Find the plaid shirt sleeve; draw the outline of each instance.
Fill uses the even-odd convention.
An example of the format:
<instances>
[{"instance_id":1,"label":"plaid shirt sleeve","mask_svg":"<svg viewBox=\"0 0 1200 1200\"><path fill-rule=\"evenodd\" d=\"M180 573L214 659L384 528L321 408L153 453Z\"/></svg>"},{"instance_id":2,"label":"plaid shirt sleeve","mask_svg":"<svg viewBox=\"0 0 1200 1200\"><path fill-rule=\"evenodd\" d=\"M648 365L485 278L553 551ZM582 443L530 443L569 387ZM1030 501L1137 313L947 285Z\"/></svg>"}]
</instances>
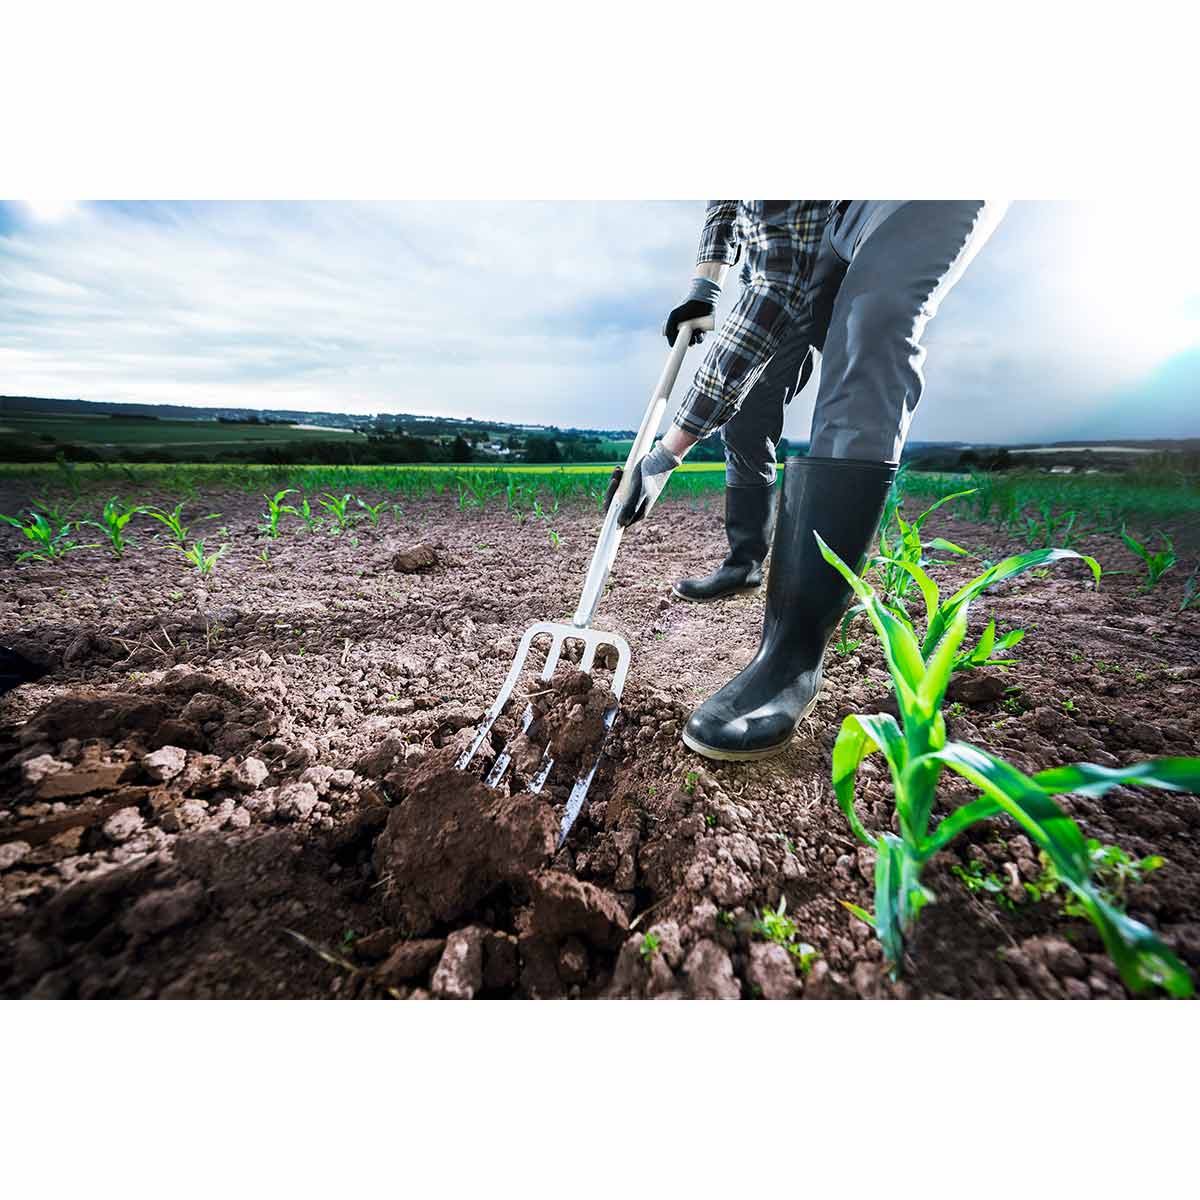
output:
<instances>
[{"instance_id":1,"label":"plaid shirt sleeve","mask_svg":"<svg viewBox=\"0 0 1200 1200\"><path fill-rule=\"evenodd\" d=\"M740 215L744 230L749 277L739 299L716 334L688 392L673 419L675 425L699 440L726 424L737 411L778 346L789 324L800 317L806 289L829 211L829 201L744 201Z\"/></svg>"},{"instance_id":2,"label":"plaid shirt sleeve","mask_svg":"<svg viewBox=\"0 0 1200 1200\"><path fill-rule=\"evenodd\" d=\"M707 202L704 224L696 259L696 265L709 262L718 262L733 266L738 260L741 250L737 237L736 226L738 211L738 200L716 200Z\"/></svg>"}]
</instances>

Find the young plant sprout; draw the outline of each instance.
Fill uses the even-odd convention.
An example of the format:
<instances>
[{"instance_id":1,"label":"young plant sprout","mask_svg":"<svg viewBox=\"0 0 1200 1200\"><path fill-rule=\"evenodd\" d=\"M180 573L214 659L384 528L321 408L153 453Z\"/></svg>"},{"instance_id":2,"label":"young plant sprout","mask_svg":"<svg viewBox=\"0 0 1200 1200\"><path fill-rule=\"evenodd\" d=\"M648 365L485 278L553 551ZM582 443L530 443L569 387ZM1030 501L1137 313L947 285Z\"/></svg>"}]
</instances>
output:
<instances>
[{"instance_id":1,"label":"young plant sprout","mask_svg":"<svg viewBox=\"0 0 1200 1200\"><path fill-rule=\"evenodd\" d=\"M310 535L315 534L321 527L324 520L313 512L308 496L304 494L299 508L298 513L307 530Z\"/></svg>"},{"instance_id":2,"label":"young plant sprout","mask_svg":"<svg viewBox=\"0 0 1200 1200\"><path fill-rule=\"evenodd\" d=\"M1196 567L1185 583L1183 596L1178 611L1185 611L1191 608L1200 598L1200 566Z\"/></svg>"},{"instance_id":3,"label":"young plant sprout","mask_svg":"<svg viewBox=\"0 0 1200 1200\"><path fill-rule=\"evenodd\" d=\"M356 497L356 502L359 508L363 509L367 515L373 528L378 526L381 512L387 505L387 501L382 501L373 506L367 503L361 497Z\"/></svg>"},{"instance_id":4,"label":"young plant sprout","mask_svg":"<svg viewBox=\"0 0 1200 1200\"><path fill-rule=\"evenodd\" d=\"M116 497L112 497L106 503L102 511L100 521L86 521L81 523L100 529L109 539L109 547L114 557L120 559L133 540L126 538L124 531L132 517L147 511L145 506L127 506Z\"/></svg>"},{"instance_id":5,"label":"young plant sprout","mask_svg":"<svg viewBox=\"0 0 1200 1200\"><path fill-rule=\"evenodd\" d=\"M762 909L759 918L753 923L753 931L766 939L785 948L795 961L799 970L804 974L810 969L818 954L814 947L802 941L798 941L799 931L795 922L786 915L786 897L781 897L778 906L774 909L767 907Z\"/></svg>"},{"instance_id":6,"label":"young plant sprout","mask_svg":"<svg viewBox=\"0 0 1200 1200\"><path fill-rule=\"evenodd\" d=\"M1150 550L1149 540L1144 544L1132 536L1123 525L1121 529L1121 536L1126 546L1142 560L1146 570L1146 578L1141 586L1142 592L1149 592L1155 588L1164 574L1175 566L1177 561L1172 539L1167 534L1159 532L1162 544L1158 550Z\"/></svg>"},{"instance_id":7,"label":"young plant sprout","mask_svg":"<svg viewBox=\"0 0 1200 1200\"><path fill-rule=\"evenodd\" d=\"M83 548L94 548L96 544L81 545L68 537L73 522L58 523L49 521L43 513L37 511L28 514L28 519L23 521L18 517L0 514L0 520L16 528L33 544L33 548L20 552L17 557L18 562L31 560L49 562L56 561L72 550Z\"/></svg>"},{"instance_id":8,"label":"young plant sprout","mask_svg":"<svg viewBox=\"0 0 1200 1200\"><path fill-rule=\"evenodd\" d=\"M337 532L341 533L351 526L352 519L347 513L347 507L353 497L349 494L345 494L339 498L330 493L323 493L318 499L319 504L326 509L334 523Z\"/></svg>"},{"instance_id":9,"label":"young plant sprout","mask_svg":"<svg viewBox=\"0 0 1200 1200\"><path fill-rule=\"evenodd\" d=\"M921 658L928 660L959 613L965 612L971 601L989 587L1046 564L1067 559L1079 560L1088 565L1098 585L1101 571L1095 559L1067 549L1045 548L1009 557L993 565L943 602L937 585L921 566L908 560L892 559L890 563L913 579L921 593L926 608L926 632L920 643ZM951 670L963 670L989 663L1008 664L1014 660L991 658L994 653L1001 652L1020 642L1025 631L1015 630L996 640L993 620L974 649L956 653ZM889 602L884 605L915 639L915 626L905 608ZM851 612L861 612L866 606L859 604Z\"/></svg>"},{"instance_id":10,"label":"young plant sprout","mask_svg":"<svg viewBox=\"0 0 1200 1200\"><path fill-rule=\"evenodd\" d=\"M227 544L222 544L217 551L210 554L205 553L203 540L195 542L189 549L183 551L183 556L188 563L197 568L201 575L209 575L214 571L218 561L225 553L228 548Z\"/></svg>"},{"instance_id":11,"label":"young plant sprout","mask_svg":"<svg viewBox=\"0 0 1200 1200\"><path fill-rule=\"evenodd\" d=\"M182 523L182 512L187 501L182 501L170 512L150 505L144 509L145 514L158 521L166 527L172 543L182 549L186 547L189 527Z\"/></svg>"},{"instance_id":12,"label":"young plant sprout","mask_svg":"<svg viewBox=\"0 0 1200 1200\"><path fill-rule=\"evenodd\" d=\"M880 553L871 560L869 566L874 567L886 601L900 610L904 609L906 599L913 585L913 579L905 567L923 567L927 562L926 549L936 549L959 555L968 555L968 551L942 538L932 539L928 544L922 543L921 528L930 515L945 504L976 493L974 488L948 494L934 503L910 523L905 521L900 511L902 496L900 488L894 487L886 503L879 540ZM896 528L894 535L889 531L893 522Z\"/></svg>"},{"instance_id":13,"label":"young plant sprout","mask_svg":"<svg viewBox=\"0 0 1200 1200\"><path fill-rule=\"evenodd\" d=\"M971 591L947 607L946 617L937 623L937 640L924 652L910 626L882 603L871 586L858 576L816 535L826 561L841 573L861 601L880 640L893 683L901 721L886 713L848 715L843 722L833 749L833 790L855 837L876 851L874 914L847 903L849 910L874 928L895 974L902 966L905 944L931 894L921 883L922 871L933 857L978 821L1007 814L1047 857L1065 887L1097 929L1127 988L1139 995L1160 987L1173 996L1191 996L1194 987L1185 967L1149 928L1126 915L1104 895L1081 830L1052 797L1069 791L1098 797L1121 783L1200 793L1200 758L1165 758L1112 769L1085 763L1046 770L1030 776L984 750L965 743L948 741L942 707L945 690L965 635ZM858 771L866 756L880 751L890 767L898 832L869 833L855 811L855 787ZM981 794L936 823L932 817L940 776L947 768L968 780Z\"/></svg>"},{"instance_id":14,"label":"young plant sprout","mask_svg":"<svg viewBox=\"0 0 1200 1200\"><path fill-rule=\"evenodd\" d=\"M280 521L284 514L299 515L296 508L282 503L283 499L290 494L297 494L295 489L283 489L273 495L265 494L263 498L267 501L267 511L262 514L262 523L258 529L272 539L278 538L280 534Z\"/></svg>"}]
</instances>

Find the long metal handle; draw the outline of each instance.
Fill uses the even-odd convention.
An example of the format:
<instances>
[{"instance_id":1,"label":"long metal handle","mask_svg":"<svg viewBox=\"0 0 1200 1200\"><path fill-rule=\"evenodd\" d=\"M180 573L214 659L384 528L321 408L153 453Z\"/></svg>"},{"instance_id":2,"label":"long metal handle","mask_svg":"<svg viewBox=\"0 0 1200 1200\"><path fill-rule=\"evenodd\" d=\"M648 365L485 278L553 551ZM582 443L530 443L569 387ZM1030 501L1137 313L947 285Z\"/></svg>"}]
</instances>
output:
<instances>
[{"instance_id":1,"label":"long metal handle","mask_svg":"<svg viewBox=\"0 0 1200 1200\"><path fill-rule=\"evenodd\" d=\"M681 323L626 460L620 484L609 505L583 587L578 606L571 623L579 628L589 628L611 570L624 530L617 523L617 515L630 494L633 484L632 469L650 449L694 331L712 331L716 325L712 316Z\"/></svg>"}]
</instances>

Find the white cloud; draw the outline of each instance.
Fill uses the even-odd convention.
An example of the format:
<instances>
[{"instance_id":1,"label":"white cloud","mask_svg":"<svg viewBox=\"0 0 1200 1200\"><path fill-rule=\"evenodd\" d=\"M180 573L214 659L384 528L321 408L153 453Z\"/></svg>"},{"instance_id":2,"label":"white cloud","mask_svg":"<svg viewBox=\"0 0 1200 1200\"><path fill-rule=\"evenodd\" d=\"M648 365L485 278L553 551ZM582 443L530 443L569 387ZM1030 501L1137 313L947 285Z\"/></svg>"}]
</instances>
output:
<instances>
[{"instance_id":1,"label":"white cloud","mask_svg":"<svg viewBox=\"0 0 1200 1200\"><path fill-rule=\"evenodd\" d=\"M438 412L612 428L636 423L666 349L657 328L687 284L701 212L699 203L422 204L213 204L87 205L0 229L0 392L95 399L339 410ZM1120 208L1099 204L1017 204L929 327L928 390L913 433L917 438L1026 439L1078 426L1120 391L1199 339L1200 234L1171 231L1164 246ZM807 396L789 417L789 434L807 435Z\"/></svg>"}]
</instances>

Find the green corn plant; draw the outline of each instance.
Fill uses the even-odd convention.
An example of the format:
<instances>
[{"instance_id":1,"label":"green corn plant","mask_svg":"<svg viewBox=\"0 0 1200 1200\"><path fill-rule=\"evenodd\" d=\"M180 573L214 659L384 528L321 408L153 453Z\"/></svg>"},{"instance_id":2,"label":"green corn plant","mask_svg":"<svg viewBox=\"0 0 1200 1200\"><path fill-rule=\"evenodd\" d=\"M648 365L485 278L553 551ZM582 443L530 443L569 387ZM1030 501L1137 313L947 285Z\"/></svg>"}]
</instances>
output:
<instances>
[{"instance_id":1,"label":"green corn plant","mask_svg":"<svg viewBox=\"0 0 1200 1200\"><path fill-rule=\"evenodd\" d=\"M893 488L886 503L879 540L879 554L868 564L874 567L882 590L889 603L903 608L913 584L913 579L905 569L906 564L918 567L926 565L926 549L936 549L965 556L968 551L942 538L932 539L927 545L922 542L921 529L930 515L947 503L974 494L975 489L968 489L944 495L911 522L906 521L901 512L902 496L899 489Z\"/></svg>"},{"instance_id":2,"label":"green corn plant","mask_svg":"<svg viewBox=\"0 0 1200 1200\"><path fill-rule=\"evenodd\" d=\"M74 524L73 512L77 505L73 502L62 510L45 498L36 498L29 511L42 513L48 523L57 528L63 528Z\"/></svg>"},{"instance_id":3,"label":"green corn plant","mask_svg":"<svg viewBox=\"0 0 1200 1200\"><path fill-rule=\"evenodd\" d=\"M189 528L182 523L182 514L186 501L180 503L170 512L152 505L144 509L146 515L159 522L167 528L170 539L175 545L182 549L186 546Z\"/></svg>"},{"instance_id":4,"label":"green corn plant","mask_svg":"<svg viewBox=\"0 0 1200 1200\"><path fill-rule=\"evenodd\" d=\"M559 548L561 542L561 538L558 532L553 529L549 531L549 539L551 544L555 549Z\"/></svg>"},{"instance_id":5,"label":"green corn plant","mask_svg":"<svg viewBox=\"0 0 1200 1200\"><path fill-rule=\"evenodd\" d=\"M912 577L925 603L926 632L920 643L922 660L928 660L959 612L965 612L970 603L987 588L1049 563L1070 559L1084 562L1090 569L1098 586L1102 570L1095 558L1062 548L1044 548L1012 556L994 564L943 602L935 582L921 566L906 560L892 560L892 566ZM991 656L1010 648L1023 638L1024 631L1013 630L996 640L993 620L975 648L958 653L953 661L952 670L963 670L989 663L1005 666L1014 660L996 659ZM892 603L882 601L896 620L915 636L914 623L905 609Z\"/></svg>"},{"instance_id":6,"label":"green corn plant","mask_svg":"<svg viewBox=\"0 0 1200 1200\"><path fill-rule=\"evenodd\" d=\"M1165 858L1156 854L1135 858L1120 846L1101 843L1095 838L1087 840L1086 846L1093 877L1104 899L1113 906L1124 912L1128 889L1142 882L1144 876L1165 866ZM1026 889L1038 899L1057 894L1061 883L1053 862L1043 854L1043 874L1035 885L1026 884ZM1086 915L1073 895L1069 894L1062 908L1067 915L1076 916Z\"/></svg>"},{"instance_id":7,"label":"green corn plant","mask_svg":"<svg viewBox=\"0 0 1200 1200\"><path fill-rule=\"evenodd\" d=\"M83 545L69 538L72 522L58 523L49 521L43 513L34 511L28 514L27 520L0 513L0 520L16 528L33 544L33 548L20 552L16 561L56 561L71 551L77 549L95 548L96 544Z\"/></svg>"},{"instance_id":8,"label":"green corn plant","mask_svg":"<svg viewBox=\"0 0 1200 1200\"><path fill-rule=\"evenodd\" d=\"M264 493L263 497L267 504L267 510L261 515L262 523L259 527L259 531L264 533L273 540L280 536L280 523L282 516L287 514L298 515L298 511L294 506L281 503L286 496L296 493L296 489L283 489L272 495Z\"/></svg>"},{"instance_id":9,"label":"green corn plant","mask_svg":"<svg viewBox=\"0 0 1200 1200\"><path fill-rule=\"evenodd\" d=\"M1060 880L1098 931L1127 988L1139 995L1160 987L1173 996L1191 996L1193 989L1188 971L1152 931L1111 904L1096 881L1083 833L1052 797L1066 792L1098 796L1123 783L1200 793L1200 758L1166 758L1112 769L1084 763L1047 770L1029 776L986 751L966 743L948 741L941 704L966 631L969 598L957 604L939 629L937 642L926 657L912 630L881 602L874 590L816 535L825 560L840 572L862 603L879 638L895 690L901 722L888 714L851 714L844 719L834 745L832 777L836 799L856 838L876 851L874 914L844 902L852 913L873 927L895 975L901 968L905 946L924 906L934 897L920 880L931 858L977 822L1005 813L1051 861ZM868 833L855 810L855 784L862 761L880 751L890 768L898 832ZM940 778L946 768L968 780L981 794L935 823L933 813Z\"/></svg>"},{"instance_id":10,"label":"green corn plant","mask_svg":"<svg viewBox=\"0 0 1200 1200\"><path fill-rule=\"evenodd\" d=\"M802 941L798 941L799 931L795 921L786 916L786 897L781 897L778 906L774 909L768 907L761 909L759 918L753 923L753 931L767 940L782 946L795 960L799 969L806 974L819 954L813 947Z\"/></svg>"},{"instance_id":11,"label":"green corn plant","mask_svg":"<svg viewBox=\"0 0 1200 1200\"><path fill-rule=\"evenodd\" d=\"M1007 632L997 640L995 630L995 620L991 618L977 645L971 650L959 653L954 662L953 670L964 670L984 666L1008 666L1016 664L1017 659L1001 657L1002 653L1023 640L1026 631L1019 629L1014 629Z\"/></svg>"},{"instance_id":12,"label":"green corn plant","mask_svg":"<svg viewBox=\"0 0 1200 1200\"><path fill-rule=\"evenodd\" d=\"M1185 582L1183 595L1179 608L1181 612L1190 609L1200 598L1200 565L1198 565Z\"/></svg>"},{"instance_id":13,"label":"green corn plant","mask_svg":"<svg viewBox=\"0 0 1200 1200\"><path fill-rule=\"evenodd\" d=\"M381 512L387 505L388 501L382 501L373 506L365 502L362 498L356 497L356 503L367 515L373 528L378 526Z\"/></svg>"},{"instance_id":14,"label":"green corn plant","mask_svg":"<svg viewBox=\"0 0 1200 1200\"><path fill-rule=\"evenodd\" d=\"M228 545L223 543L214 553L205 554L203 539L194 543L191 547L183 551L183 556L186 561L197 569L202 576L212 574L218 561L226 552Z\"/></svg>"},{"instance_id":15,"label":"green corn plant","mask_svg":"<svg viewBox=\"0 0 1200 1200\"><path fill-rule=\"evenodd\" d=\"M147 511L145 506L127 506L116 497L112 497L105 504L99 521L86 521L79 524L89 525L100 530L107 536L109 547L114 557L121 558L126 550L132 543L132 539L126 537L124 532L126 527L132 518Z\"/></svg>"},{"instance_id":16,"label":"green corn plant","mask_svg":"<svg viewBox=\"0 0 1200 1200\"><path fill-rule=\"evenodd\" d=\"M80 494L80 488L76 466L65 458L64 452L58 451L55 457L56 468L65 485L71 493L73 499L78 501Z\"/></svg>"},{"instance_id":17,"label":"green corn plant","mask_svg":"<svg viewBox=\"0 0 1200 1200\"><path fill-rule=\"evenodd\" d=\"M318 503L329 513L338 533L344 532L352 524L352 517L348 516L347 509L349 503L353 497L349 494L345 494L339 498L330 493L323 493L318 499Z\"/></svg>"},{"instance_id":18,"label":"green corn plant","mask_svg":"<svg viewBox=\"0 0 1200 1200\"><path fill-rule=\"evenodd\" d=\"M1038 516L1025 516L1025 538L1027 545L1045 548L1061 543L1066 548L1072 544L1078 514L1074 509L1057 515L1050 500L1041 500L1038 505Z\"/></svg>"},{"instance_id":19,"label":"green corn plant","mask_svg":"<svg viewBox=\"0 0 1200 1200\"><path fill-rule=\"evenodd\" d=\"M304 495L297 514L301 519L310 535L318 532L323 523L323 519L314 513L307 495Z\"/></svg>"},{"instance_id":20,"label":"green corn plant","mask_svg":"<svg viewBox=\"0 0 1200 1200\"><path fill-rule=\"evenodd\" d=\"M1144 544L1129 534L1126 528L1122 525L1120 534L1125 545L1141 559L1146 569L1146 578L1140 589L1144 592L1150 592L1158 584L1164 574L1175 566L1177 561L1172 539L1166 533L1160 532L1161 546L1157 551L1151 550L1148 541Z\"/></svg>"}]
</instances>

